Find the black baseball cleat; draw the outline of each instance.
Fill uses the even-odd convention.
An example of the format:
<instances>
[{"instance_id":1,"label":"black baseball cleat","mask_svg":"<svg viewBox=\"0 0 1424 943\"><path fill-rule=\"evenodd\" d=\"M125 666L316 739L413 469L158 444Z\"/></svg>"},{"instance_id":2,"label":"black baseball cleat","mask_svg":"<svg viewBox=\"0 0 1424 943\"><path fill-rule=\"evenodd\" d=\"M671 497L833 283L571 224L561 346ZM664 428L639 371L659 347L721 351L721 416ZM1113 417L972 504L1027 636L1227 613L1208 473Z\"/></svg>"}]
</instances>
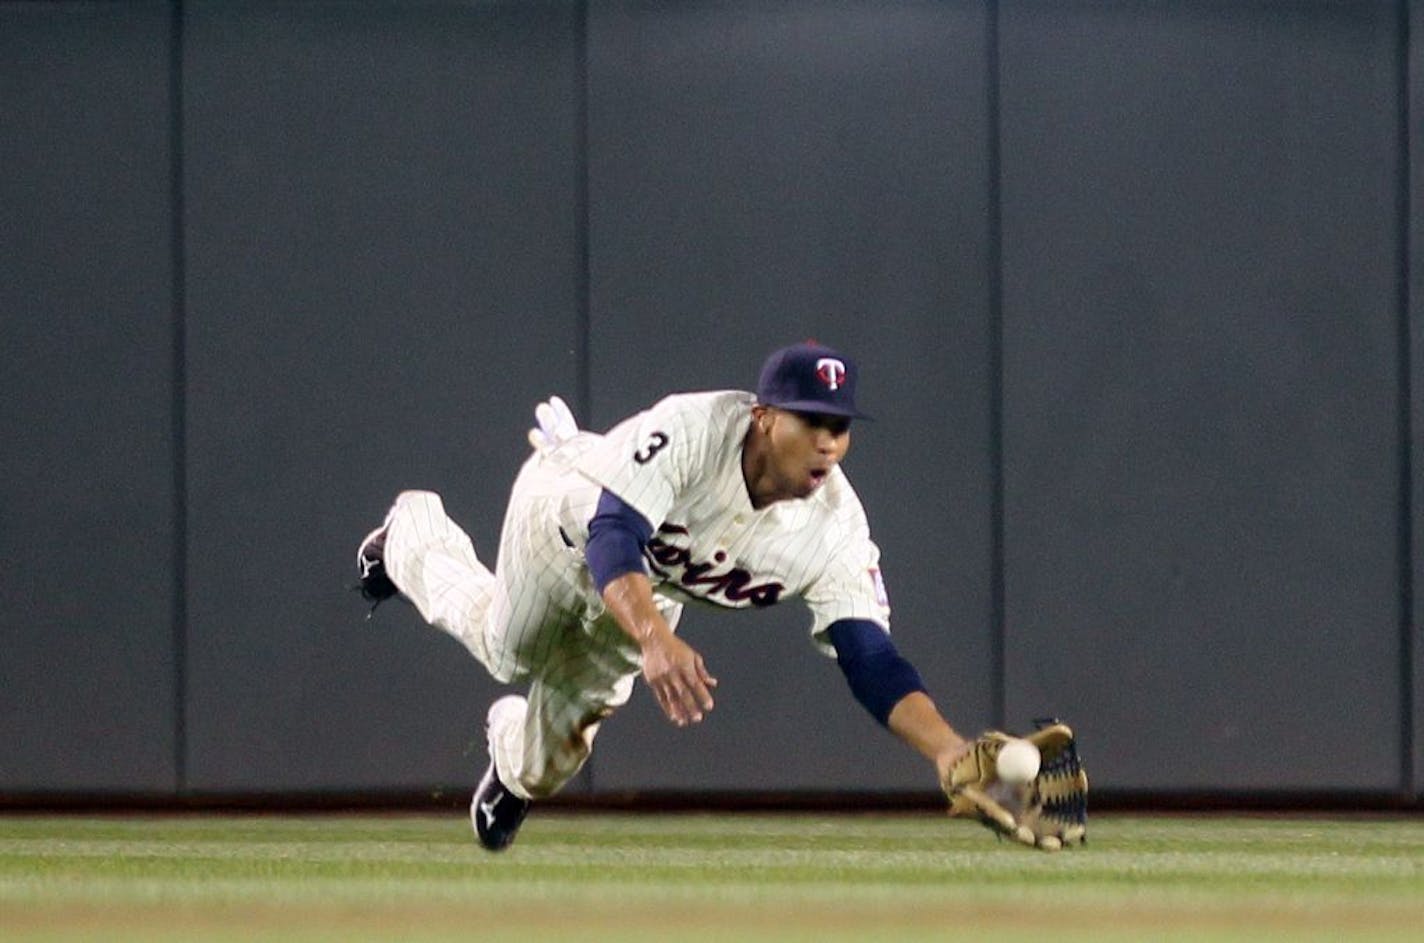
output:
<instances>
[{"instance_id":1,"label":"black baseball cleat","mask_svg":"<svg viewBox=\"0 0 1424 943\"><path fill-rule=\"evenodd\" d=\"M516 796L501 783L495 772L494 764L492 759L472 800L470 811L472 823L480 844L489 851L495 852L503 850L512 844L532 802Z\"/></svg>"},{"instance_id":2,"label":"black baseball cleat","mask_svg":"<svg viewBox=\"0 0 1424 943\"><path fill-rule=\"evenodd\" d=\"M384 565L383 554L386 537L386 524L369 533L359 546L357 556L359 583L355 588L359 590L363 598L371 604L371 614L382 601L398 595L399 591L387 574Z\"/></svg>"}]
</instances>

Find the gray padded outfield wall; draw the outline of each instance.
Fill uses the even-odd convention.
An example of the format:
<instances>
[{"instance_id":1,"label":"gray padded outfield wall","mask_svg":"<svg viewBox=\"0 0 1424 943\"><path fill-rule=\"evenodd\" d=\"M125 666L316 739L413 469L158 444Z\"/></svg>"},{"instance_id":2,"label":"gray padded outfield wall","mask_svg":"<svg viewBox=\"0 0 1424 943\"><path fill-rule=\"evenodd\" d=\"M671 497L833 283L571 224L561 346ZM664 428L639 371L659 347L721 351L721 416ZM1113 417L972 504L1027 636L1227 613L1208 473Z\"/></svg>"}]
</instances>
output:
<instances>
[{"instance_id":1,"label":"gray padded outfield wall","mask_svg":"<svg viewBox=\"0 0 1424 943\"><path fill-rule=\"evenodd\" d=\"M506 491L525 452L531 404L550 390L572 387L578 343L576 19L567 4L272 4L254 7L217 2L186 5L184 70L189 322L190 628L188 786L196 791L465 788L484 768L483 713L496 690L461 647L395 603L367 624L352 583L355 545L403 487L439 490L491 564Z\"/></svg>"},{"instance_id":2,"label":"gray padded outfield wall","mask_svg":"<svg viewBox=\"0 0 1424 943\"><path fill-rule=\"evenodd\" d=\"M0 309L6 355L0 373L0 550L8 564L0 616L0 789L112 793L172 791L176 774L178 653L175 649L174 333L170 99L170 15L166 3L54 5L0 3L0 277Z\"/></svg>"},{"instance_id":3,"label":"gray padded outfield wall","mask_svg":"<svg viewBox=\"0 0 1424 943\"><path fill-rule=\"evenodd\" d=\"M355 545L402 487L438 489L489 563L535 401L562 392L586 425L602 429L669 390L751 385L768 348L812 335L859 355L867 411L847 463L884 553L897 641L965 732L1057 712L1081 726L1097 788L1124 793L1418 796L1423 662L1413 588L1420 570L1418 252L1420 3L1021 0L713 2L0 2L0 306L5 342L0 544L11 564L0 614L0 801L85 797L465 797L484 764L483 712L498 690L457 644L396 603L367 620L351 585ZM689 610L681 627L720 678L719 707L700 728L680 732L662 722L645 690L604 727L590 771L570 791L869 791L929 795L929 769L870 721L808 639L803 606L750 615Z\"/></svg>"},{"instance_id":4,"label":"gray padded outfield wall","mask_svg":"<svg viewBox=\"0 0 1424 943\"><path fill-rule=\"evenodd\" d=\"M1407 314L1401 343L1404 374L1409 379L1410 409L1400 435L1409 443L1406 452L1412 470L1424 468L1424 410L1416 406L1424 389L1424 332L1415 328L1424 316L1424 227L1424 164L1416 156L1424 153L1424 103L1409 84L1407 124L1403 145L1411 156L1407 170L1407 219L1402 234L1409 248L1405 269L1402 307ZM1412 716L1406 716L1406 751L1412 755L1412 779L1416 793L1424 793L1424 643L1419 630L1424 614L1417 591L1406 595L1407 617L1401 656L1402 689L1412 697ZM1405 523L1412 553L1406 562L1413 587L1424 586L1424 565L1417 548L1424 547L1424 489L1420 489L1421 476L1416 472L1409 477L1410 520ZM1407 50L1409 76L1424 76L1424 46L1411 40ZM1408 36L1424 37L1424 5L1412 1L1409 5Z\"/></svg>"},{"instance_id":5,"label":"gray padded outfield wall","mask_svg":"<svg viewBox=\"0 0 1424 943\"><path fill-rule=\"evenodd\" d=\"M1402 781L1399 610L1398 291L1399 69L1394 10L1387 4L1174 4L1170 16L1148 4L1006 3L1001 28L1004 243L1005 524L1008 705L1011 717L1061 687L1063 677L1099 680L1078 691L1070 713L1095 734L1102 781L1143 788L1395 789ZM1321 731L1346 724L1331 751L1316 749ZM1175 760L1186 752L1213 758L1185 769Z\"/></svg>"},{"instance_id":6,"label":"gray padded outfield wall","mask_svg":"<svg viewBox=\"0 0 1424 943\"><path fill-rule=\"evenodd\" d=\"M716 16L694 4L594 4L589 23L589 232L592 407L595 423L606 426L669 390L753 386L764 350L812 336L862 353L863 408L879 420L857 426L847 464L882 548L895 636L952 712L982 726L994 717L989 684L991 589L987 245L987 109L984 11L974 4L808 4L774 6L752 1L720 5ZM692 733L670 727L645 691L602 734L595 779L600 788L810 789L924 787L923 763L879 728L848 695L841 673L809 643L810 614L797 603L752 617L689 608L679 630L701 650L719 681L720 708ZM956 430L927 450L924 432L938 425ZM737 759L752 742L767 752L751 761Z\"/></svg>"}]
</instances>

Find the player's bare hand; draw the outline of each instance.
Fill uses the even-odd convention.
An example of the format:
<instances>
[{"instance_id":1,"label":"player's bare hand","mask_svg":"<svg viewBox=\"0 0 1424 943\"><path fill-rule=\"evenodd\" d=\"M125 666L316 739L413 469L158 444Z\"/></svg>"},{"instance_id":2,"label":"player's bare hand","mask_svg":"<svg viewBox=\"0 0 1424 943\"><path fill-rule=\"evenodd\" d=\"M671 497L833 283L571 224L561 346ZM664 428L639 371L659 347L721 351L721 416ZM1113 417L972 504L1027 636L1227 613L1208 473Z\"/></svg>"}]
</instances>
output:
<instances>
[{"instance_id":1,"label":"player's bare hand","mask_svg":"<svg viewBox=\"0 0 1424 943\"><path fill-rule=\"evenodd\" d=\"M718 683L707 670L700 654L669 631L648 641L643 647L643 674L660 707L671 722L680 727L699 722L715 706L711 691Z\"/></svg>"}]
</instances>

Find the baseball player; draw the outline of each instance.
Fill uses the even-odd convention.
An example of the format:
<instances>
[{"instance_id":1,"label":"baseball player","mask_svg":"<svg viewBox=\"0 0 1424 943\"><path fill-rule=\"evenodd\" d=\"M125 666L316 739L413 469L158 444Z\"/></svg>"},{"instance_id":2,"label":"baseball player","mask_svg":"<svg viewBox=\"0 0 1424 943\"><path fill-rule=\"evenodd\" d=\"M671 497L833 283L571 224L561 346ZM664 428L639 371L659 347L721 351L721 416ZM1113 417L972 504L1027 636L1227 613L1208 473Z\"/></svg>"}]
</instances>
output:
<instances>
[{"instance_id":1,"label":"baseball player","mask_svg":"<svg viewBox=\"0 0 1424 943\"><path fill-rule=\"evenodd\" d=\"M764 607L799 596L810 608L812 641L837 660L855 697L881 723L934 764L941 784L950 784L956 763L974 752L936 709L915 669L898 653L888 634L890 607L863 508L840 466L849 446L858 375L852 359L810 341L778 350L765 361L755 395L736 390L671 395L601 435L579 431L568 408L556 397L538 407L530 439L535 448L513 484L494 569L487 567L434 492L405 491L357 551L363 592L374 603L399 593L430 623L453 635L501 683L527 685L527 694L500 697L486 714L490 763L470 803L473 828L482 846L496 852L512 843L532 801L554 795L583 767L601 722L627 701L640 672L669 721L678 726L698 723L714 706L716 679L697 652L674 633L687 602L737 609Z\"/></svg>"}]
</instances>

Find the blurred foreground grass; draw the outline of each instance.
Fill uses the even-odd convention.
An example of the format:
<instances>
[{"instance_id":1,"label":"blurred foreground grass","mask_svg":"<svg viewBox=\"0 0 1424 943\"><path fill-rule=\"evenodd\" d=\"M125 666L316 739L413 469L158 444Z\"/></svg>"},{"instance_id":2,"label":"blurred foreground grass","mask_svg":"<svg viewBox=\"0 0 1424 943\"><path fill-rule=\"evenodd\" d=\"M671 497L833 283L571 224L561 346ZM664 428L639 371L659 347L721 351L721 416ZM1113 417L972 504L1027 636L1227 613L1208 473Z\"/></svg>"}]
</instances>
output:
<instances>
[{"instance_id":1,"label":"blurred foreground grass","mask_svg":"<svg viewBox=\"0 0 1424 943\"><path fill-rule=\"evenodd\" d=\"M471 940L932 940L966 934L994 940L1031 933L1069 940L1415 940L1424 935L1424 818L1096 816L1087 847L1048 855L998 841L977 826L932 815L615 815L535 812L511 851L491 856L476 846L462 816L0 816L0 937L6 940L417 941Z\"/></svg>"}]
</instances>

